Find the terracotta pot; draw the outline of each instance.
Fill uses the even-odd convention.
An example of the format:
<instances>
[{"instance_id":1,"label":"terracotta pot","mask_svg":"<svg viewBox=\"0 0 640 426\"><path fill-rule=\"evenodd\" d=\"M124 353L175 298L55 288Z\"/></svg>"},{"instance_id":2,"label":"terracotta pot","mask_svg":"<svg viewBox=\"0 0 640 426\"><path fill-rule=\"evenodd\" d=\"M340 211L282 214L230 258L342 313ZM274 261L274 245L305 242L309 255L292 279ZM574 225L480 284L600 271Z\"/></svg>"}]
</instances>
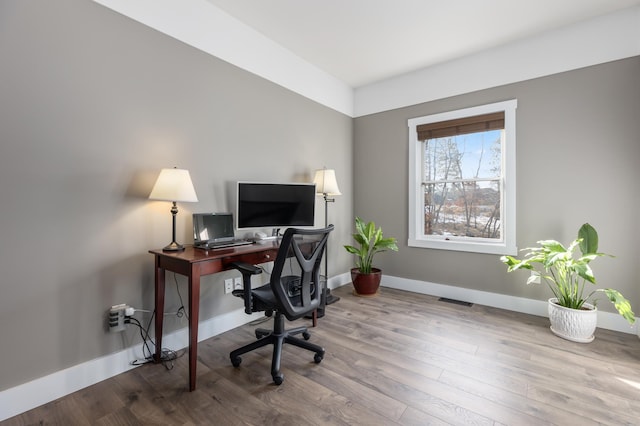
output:
<instances>
[{"instance_id":1,"label":"terracotta pot","mask_svg":"<svg viewBox=\"0 0 640 426\"><path fill-rule=\"evenodd\" d=\"M555 335L571 341L582 343L588 343L594 340L594 333L597 323L597 310L593 305L586 303L583 304L584 309L579 310L563 307L557 304L557 298L552 298L548 300L548 312L551 325L550 329Z\"/></svg>"},{"instance_id":2,"label":"terracotta pot","mask_svg":"<svg viewBox=\"0 0 640 426\"><path fill-rule=\"evenodd\" d=\"M358 268L351 268L351 276L355 294L359 296L372 296L377 294L380 285L382 274L381 270L377 268L372 268L372 272L367 274L361 273Z\"/></svg>"}]
</instances>

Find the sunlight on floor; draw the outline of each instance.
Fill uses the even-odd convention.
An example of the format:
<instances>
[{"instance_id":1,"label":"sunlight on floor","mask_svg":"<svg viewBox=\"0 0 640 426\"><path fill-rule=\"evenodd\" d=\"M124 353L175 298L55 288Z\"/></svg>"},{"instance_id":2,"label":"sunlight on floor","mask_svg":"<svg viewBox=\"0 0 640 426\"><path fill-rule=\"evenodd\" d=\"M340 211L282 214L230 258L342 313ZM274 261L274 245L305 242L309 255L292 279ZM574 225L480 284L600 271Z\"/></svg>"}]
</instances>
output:
<instances>
[{"instance_id":1,"label":"sunlight on floor","mask_svg":"<svg viewBox=\"0 0 640 426\"><path fill-rule=\"evenodd\" d=\"M640 383L638 382L633 381L617 377L618 380L626 384L639 390L640 390Z\"/></svg>"}]
</instances>

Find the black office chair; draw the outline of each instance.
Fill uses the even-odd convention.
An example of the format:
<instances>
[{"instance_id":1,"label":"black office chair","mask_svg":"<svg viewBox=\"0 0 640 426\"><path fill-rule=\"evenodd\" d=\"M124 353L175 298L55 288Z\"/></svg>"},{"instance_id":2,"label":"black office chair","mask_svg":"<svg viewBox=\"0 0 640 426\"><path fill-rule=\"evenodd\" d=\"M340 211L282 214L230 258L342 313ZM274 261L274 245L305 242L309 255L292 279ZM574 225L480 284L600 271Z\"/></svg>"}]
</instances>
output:
<instances>
[{"instance_id":1,"label":"black office chair","mask_svg":"<svg viewBox=\"0 0 640 426\"><path fill-rule=\"evenodd\" d=\"M320 229L304 229L290 228L285 231L273 267L269 283L251 290L251 276L263 272L259 267L237 261L231 264L243 274L243 291L236 290L233 294L244 299L246 313L265 311L266 317L275 314L273 330L257 329L255 333L257 340L231 352L230 358L234 368L242 364L240 355L270 344L274 345L272 358L271 373L274 383L280 385L283 381L283 375L280 370L283 343L288 343L310 351L315 352L314 359L315 363L321 363L325 353L324 348L306 341L311 337L306 326L286 330L284 324L285 317L292 321L313 313L320 304L323 284L320 280L320 271L321 261L329 234L334 229L333 225ZM301 333L304 340L293 336Z\"/></svg>"}]
</instances>

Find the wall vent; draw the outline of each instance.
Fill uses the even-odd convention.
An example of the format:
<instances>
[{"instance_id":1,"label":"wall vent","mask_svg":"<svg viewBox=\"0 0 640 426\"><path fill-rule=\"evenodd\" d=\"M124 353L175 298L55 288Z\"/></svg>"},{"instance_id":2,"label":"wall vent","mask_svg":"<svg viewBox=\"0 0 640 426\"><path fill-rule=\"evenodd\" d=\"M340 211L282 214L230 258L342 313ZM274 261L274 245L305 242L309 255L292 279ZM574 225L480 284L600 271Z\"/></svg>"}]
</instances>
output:
<instances>
[{"instance_id":1,"label":"wall vent","mask_svg":"<svg viewBox=\"0 0 640 426\"><path fill-rule=\"evenodd\" d=\"M448 303L460 305L470 307L474 306L473 305L473 303L463 301L447 298L442 297L438 299L439 301Z\"/></svg>"}]
</instances>

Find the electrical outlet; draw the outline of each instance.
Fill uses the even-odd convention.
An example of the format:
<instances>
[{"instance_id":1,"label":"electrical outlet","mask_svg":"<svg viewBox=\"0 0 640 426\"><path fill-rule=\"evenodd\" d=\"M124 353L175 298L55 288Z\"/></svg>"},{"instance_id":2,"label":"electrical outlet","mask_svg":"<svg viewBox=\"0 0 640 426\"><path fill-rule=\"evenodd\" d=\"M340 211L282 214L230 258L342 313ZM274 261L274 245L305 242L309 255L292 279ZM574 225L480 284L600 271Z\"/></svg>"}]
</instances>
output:
<instances>
[{"instance_id":1,"label":"electrical outlet","mask_svg":"<svg viewBox=\"0 0 640 426\"><path fill-rule=\"evenodd\" d=\"M226 278L224 282L225 286L225 294L228 294L232 292L234 288L234 283L233 278L228 278L227 280Z\"/></svg>"},{"instance_id":2,"label":"electrical outlet","mask_svg":"<svg viewBox=\"0 0 640 426\"><path fill-rule=\"evenodd\" d=\"M235 278L234 279L234 289L242 290L244 288L243 283L242 277L237 277Z\"/></svg>"},{"instance_id":3,"label":"electrical outlet","mask_svg":"<svg viewBox=\"0 0 640 426\"><path fill-rule=\"evenodd\" d=\"M125 330L125 316L127 307L126 303L112 306L109 312L109 328L110 332L120 332Z\"/></svg>"}]
</instances>

